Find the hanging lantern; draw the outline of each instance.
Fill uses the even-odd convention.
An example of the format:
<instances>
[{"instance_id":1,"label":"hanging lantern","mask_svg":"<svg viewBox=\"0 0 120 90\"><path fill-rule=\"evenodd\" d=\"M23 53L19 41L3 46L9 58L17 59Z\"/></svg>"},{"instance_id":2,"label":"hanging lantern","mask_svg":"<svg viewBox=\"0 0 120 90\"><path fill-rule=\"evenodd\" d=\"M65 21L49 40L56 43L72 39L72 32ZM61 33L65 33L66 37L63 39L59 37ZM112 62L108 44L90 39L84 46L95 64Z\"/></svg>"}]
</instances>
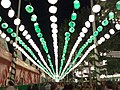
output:
<instances>
[{"instance_id":1,"label":"hanging lantern","mask_svg":"<svg viewBox=\"0 0 120 90\"><path fill-rule=\"evenodd\" d=\"M110 23L109 22L106 18L103 22L102 20L102 25L105 26L106 26Z\"/></svg>"},{"instance_id":2,"label":"hanging lantern","mask_svg":"<svg viewBox=\"0 0 120 90\"><path fill-rule=\"evenodd\" d=\"M8 12L8 16L11 18L13 18L15 14L15 11L12 9L11 8Z\"/></svg>"},{"instance_id":3,"label":"hanging lantern","mask_svg":"<svg viewBox=\"0 0 120 90\"><path fill-rule=\"evenodd\" d=\"M70 21L69 24L70 27L75 27L76 24L74 23L76 22Z\"/></svg>"},{"instance_id":4,"label":"hanging lantern","mask_svg":"<svg viewBox=\"0 0 120 90\"><path fill-rule=\"evenodd\" d=\"M77 0L76 0L72 3L74 4L74 9L79 9L80 7L80 2Z\"/></svg>"},{"instance_id":5,"label":"hanging lantern","mask_svg":"<svg viewBox=\"0 0 120 90\"><path fill-rule=\"evenodd\" d=\"M110 20L114 19L114 13L113 12L109 12L109 20Z\"/></svg>"},{"instance_id":6,"label":"hanging lantern","mask_svg":"<svg viewBox=\"0 0 120 90\"><path fill-rule=\"evenodd\" d=\"M12 33L13 31L13 29L12 28L8 28L7 31L8 33Z\"/></svg>"},{"instance_id":7,"label":"hanging lantern","mask_svg":"<svg viewBox=\"0 0 120 90\"><path fill-rule=\"evenodd\" d=\"M69 32L73 33L75 30L74 26L73 28L72 26L70 29L69 27Z\"/></svg>"},{"instance_id":8,"label":"hanging lantern","mask_svg":"<svg viewBox=\"0 0 120 90\"><path fill-rule=\"evenodd\" d=\"M101 32L103 29L103 27L102 26L98 26L97 31Z\"/></svg>"},{"instance_id":9,"label":"hanging lantern","mask_svg":"<svg viewBox=\"0 0 120 90\"><path fill-rule=\"evenodd\" d=\"M72 21L73 20L76 20L77 18L77 14L73 12L71 16Z\"/></svg>"},{"instance_id":10,"label":"hanging lantern","mask_svg":"<svg viewBox=\"0 0 120 90\"><path fill-rule=\"evenodd\" d=\"M8 27L8 24L6 23L2 23L1 26L4 30L5 29Z\"/></svg>"},{"instance_id":11,"label":"hanging lantern","mask_svg":"<svg viewBox=\"0 0 120 90\"><path fill-rule=\"evenodd\" d=\"M70 37L70 33L68 32L66 32L65 35L66 37Z\"/></svg>"},{"instance_id":12,"label":"hanging lantern","mask_svg":"<svg viewBox=\"0 0 120 90\"><path fill-rule=\"evenodd\" d=\"M17 36L16 33L12 32L14 33L11 33L12 38L13 37L16 37Z\"/></svg>"},{"instance_id":13,"label":"hanging lantern","mask_svg":"<svg viewBox=\"0 0 120 90\"><path fill-rule=\"evenodd\" d=\"M35 22L36 20L37 22L37 17L34 13L31 17L31 21Z\"/></svg>"},{"instance_id":14,"label":"hanging lantern","mask_svg":"<svg viewBox=\"0 0 120 90\"><path fill-rule=\"evenodd\" d=\"M119 0L116 4L116 9L119 10L120 10L120 2Z\"/></svg>"},{"instance_id":15,"label":"hanging lantern","mask_svg":"<svg viewBox=\"0 0 120 90\"><path fill-rule=\"evenodd\" d=\"M31 13L35 10L34 9L31 5L27 5L25 8L25 10L29 13Z\"/></svg>"},{"instance_id":16,"label":"hanging lantern","mask_svg":"<svg viewBox=\"0 0 120 90\"><path fill-rule=\"evenodd\" d=\"M2 7L5 8L9 8L11 5L11 1L9 0L2 0L1 3Z\"/></svg>"}]
</instances>

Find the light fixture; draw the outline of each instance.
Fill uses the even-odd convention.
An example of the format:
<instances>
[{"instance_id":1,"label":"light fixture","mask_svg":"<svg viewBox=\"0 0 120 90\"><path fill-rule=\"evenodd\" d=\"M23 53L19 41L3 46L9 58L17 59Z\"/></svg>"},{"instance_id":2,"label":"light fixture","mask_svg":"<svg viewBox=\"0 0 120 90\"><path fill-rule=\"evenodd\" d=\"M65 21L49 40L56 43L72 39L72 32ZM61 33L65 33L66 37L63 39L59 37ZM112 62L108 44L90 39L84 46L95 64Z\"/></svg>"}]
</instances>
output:
<instances>
[{"instance_id":1,"label":"light fixture","mask_svg":"<svg viewBox=\"0 0 120 90\"><path fill-rule=\"evenodd\" d=\"M32 37L30 36L32 35L28 34L24 37L28 40Z\"/></svg>"},{"instance_id":2,"label":"light fixture","mask_svg":"<svg viewBox=\"0 0 120 90\"><path fill-rule=\"evenodd\" d=\"M86 21L85 24L86 27L89 28L91 27L89 26L91 26L89 21Z\"/></svg>"},{"instance_id":3,"label":"light fixture","mask_svg":"<svg viewBox=\"0 0 120 90\"><path fill-rule=\"evenodd\" d=\"M117 30L120 30L120 24L116 24L115 27Z\"/></svg>"},{"instance_id":4,"label":"light fixture","mask_svg":"<svg viewBox=\"0 0 120 90\"><path fill-rule=\"evenodd\" d=\"M108 38L109 40L110 36L109 34L105 34L104 36L107 40Z\"/></svg>"},{"instance_id":5,"label":"light fixture","mask_svg":"<svg viewBox=\"0 0 120 90\"><path fill-rule=\"evenodd\" d=\"M87 33L88 31L89 30L85 27L83 27L82 30L83 33Z\"/></svg>"},{"instance_id":6,"label":"light fixture","mask_svg":"<svg viewBox=\"0 0 120 90\"><path fill-rule=\"evenodd\" d=\"M6 36L5 32L4 34L3 32L1 35L2 38L5 38Z\"/></svg>"},{"instance_id":7,"label":"light fixture","mask_svg":"<svg viewBox=\"0 0 120 90\"><path fill-rule=\"evenodd\" d=\"M22 34L24 36L26 36L28 33L27 29L26 31L25 29Z\"/></svg>"},{"instance_id":8,"label":"light fixture","mask_svg":"<svg viewBox=\"0 0 120 90\"><path fill-rule=\"evenodd\" d=\"M115 34L115 30L114 29L110 29L109 32L111 35Z\"/></svg>"},{"instance_id":9,"label":"light fixture","mask_svg":"<svg viewBox=\"0 0 120 90\"><path fill-rule=\"evenodd\" d=\"M6 41L9 42L10 40L10 38L8 37L6 37Z\"/></svg>"},{"instance_id":10,"label":"light fixture","mask_svg":"<svg viewBox=\"0 0 120 90\"><path fill-rule=\"evenodd\" d=\"M53 14L55 14L57 11L57 7L55 6L50 6L49 8L49 12Z\"/></svg>"}]
</instances>

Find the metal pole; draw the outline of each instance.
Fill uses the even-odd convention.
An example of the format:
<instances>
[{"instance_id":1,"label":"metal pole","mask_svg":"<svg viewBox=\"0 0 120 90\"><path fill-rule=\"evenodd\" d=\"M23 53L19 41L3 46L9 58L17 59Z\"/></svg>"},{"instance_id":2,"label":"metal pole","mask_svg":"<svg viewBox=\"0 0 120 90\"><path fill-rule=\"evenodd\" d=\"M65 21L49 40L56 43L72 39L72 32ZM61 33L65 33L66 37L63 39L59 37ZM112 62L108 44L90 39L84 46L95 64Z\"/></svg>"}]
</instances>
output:
<instances>
[{"instance_id":1,"label":"metal pole","mask_svg":"<svg viewBox=\"0 0 120 90\"><path fill-rule=\"evenodd\" d=\"M100 71L99 68L96 68L96 73L97 85L100 85L100 74L99 76ZM96 59L95 64L97 66L99 66L99 61L98 63L99 59L98 57L97 54L98 56L98 52L97 48L94 48L94 53L95 53L97 57L95 59ZM95 20L92 24L93 33L94 32L96 31L96 25ZM95 44L97 44L97 38L95 36L94 43ZM93 4L93 0L89 0L92 2L90 2L91 4L91 10L92 8ZM95 16L95 14L96 13L92 12L92 9L91 12L91 14Z\"/></svg>"}]
</instances>

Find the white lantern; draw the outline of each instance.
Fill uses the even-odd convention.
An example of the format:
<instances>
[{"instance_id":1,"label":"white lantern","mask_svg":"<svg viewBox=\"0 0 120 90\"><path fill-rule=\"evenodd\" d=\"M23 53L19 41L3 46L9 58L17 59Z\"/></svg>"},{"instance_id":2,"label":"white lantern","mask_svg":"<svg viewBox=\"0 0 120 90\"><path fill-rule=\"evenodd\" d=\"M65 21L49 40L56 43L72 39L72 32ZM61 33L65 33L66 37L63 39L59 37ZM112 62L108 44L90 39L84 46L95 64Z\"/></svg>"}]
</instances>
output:
<instances>
[{"instance_id":1,"label":"white lantern","mask_svg":"<svg viewBox=\"0 0 120 90\"><path fill-rule=\"evenodd\" d=\"M87 33L88 31L89 30L85 27L83 27L82 30L83 33Z\"/></svg>"},{"instance_id":2,"label":"white lantern","mask_svg":"<svg viewBox=\"0 0 120 90\"><path fill-rule=\"evenodd\" d=\"M107 40L108 38L109 40L110 36L109 34L105 34L104 36Z\"/></svg>"},{"instance_id":3,"label":"white lantern","mask_svg":"<svg viewBox=\"0 0 120 90\"><path fill-rule=\"evenodd\" d=\"M54 16L50 16L50 21L55 23L56 21L57 23L57 17L53 15Z\"/></svg>"},{"instance_id":4,"label":"white lantern","mask_svg":"<svg viewBox=\"0 0 120 90\"><path fill-rule=\"evenodd\" d=\"M47 1L51 4L55 4L59 1L57 0L49 0Z\"/></svg>"},{"instance_id":5,"label":"white lantern","mask_svg":"<svg viewBox=\"0 0 120 90\"><path fill-rule=\"evenodd\" d=\"M10 38L8 37L6 37L6 41L9 42L10 40Z\"/></svg>"},{"instance_id":6,"label":"white lantern","mask_svg":"<svg viewBox=\"0 0 120 90\"><path fill-rule=\"evenodd\" d=\"M55 14L57 11L57 7L55 6L50 6L49 8L49 12L53 14Z\"/></svg>"},{"instance_id":7,"label":"white lantern","mask_svg":"<svg viewBox=\"0 0 120 90\"><path fill-rule=\"evenodd\" d=\"M86 27L89 28L91 27L89 26L91 26L89 21L86 21L85 24Z\"/></svg>"},{"instance_id":8,"label":"white lantern","mask_svg":"<svg viewBox=\"0 0 120 90\"><path fill-rule=\"evenodd\" d=\"M116 24L115 27L117 30L120 30L120 24Z\"/></svg>"},{"instance_id":9,"label":"white lantern","mask_svg":"<svg viewBox=\"0 0 120 90\"><path fill-rule=\"evenodd\" d=\"M82 31L80 34L80 35L82 38L86 36L85 35Z\"/></svg>"},{"instance_id":10,"label":"white lantern","mask_svg":"<svg viewBox=\"0 0 120 90\"><path fill-rule=\"evenodd\" d=\"M32 35L28 34L24 37L28 40L32 37L30 36Z\"/></svg>"},{"instance_id":11,"label":"white lantern","mask_svg":"<svg viewBox=\"0 0 120 90\"><path fill-rule=\"evenodd\" d=\"M24 25L20 25L19 30L19 31L23 31L25 28L25 26Z\"/></svg>"},{"instance_id":12,"label":"white lantern","mask_svg":"<svg viewBox=\"0 0 120 90\"><path fill-rule=\"evenodd\" d=\"M95 18L95 16L93 15L89 15L89 20L90 22L94 22Z\"/></svg>"},{"instance_id":13,"label":"white lantern","mask_svg":"<svg viewBox=\"0 0 120 90\"><path fill-rule=\"evenodd\" d=\"M58 25L56 23L52 23L51 26L52 29L54 29L58 28Z\"/></svg>"},{"instance_id":14,"label":"white lantern","mask_svg":"<svg viewBox=\"0 0 120 90\"><path fill-rule=\"evenodd\" d=\"M2 38L5 38L6 36L5 32L4 34L3 32L1 35Z\"/></svg>"},{"instance_id":15,"label":"white lantern","mask_svg":"<svg viewBox=\"0 0 120 90\"><path fill-rule=\"evenodd\" d=\"M22 34L24 36L26 36L28 33L27 29L26 31L25 29Z\"/></svg>"},{"instance_id":16,"label":"white lantern","mask_svg":"<svg viewBox=\"0 0 120 90\"><path fill-rule=\"evenodd\" d=\"M16 18L14 21L15 26L16 25L19 25L21 21L19 18Z\"/></svg>"},{"instance_id":17,"label":"white lantern","mask_svg":"<svg viewBox=\"0 0 120 90\"><path fill-rule=\"evenodd\" d=\"M56 33L54 34L58 33L58 29L52 29L52 33Z\"/></svg>"},{"instance_id":18,"label":"white lantern","mask_svg":"<svg viewBox=\"0 0 120 90\"><path fill-rule=\"evenodd\" d=\"M15 14L15 11L12 9L11 8L8 12L8 16L11 18L13 18Z\"/></svg>"},{"instance_id":19,"label":"white lantern","mask_svg":"<svg viewBox=\"0 0 120 90\"><path fill-rule=\"evenodd\" d=\"M9 0L2 0L1 3L2 7L5 8L9 8L11 5L11 1Z\"/></svg>"},{"instance_id":20,"label":"white lantern","mask_svg":"<svg viewBox=\"0 0 120 90\"><path fill-rule=\"evenodd\" d=\"M115 30L114 29L110 29L109 32L111 35L115 34Z\"/></svg>"},{"instance_id":21,"label":"white lantern","mask_svg":"<svg viewBox=\"0 0 120 90\"><path fill-rule=\"evenodd\" d=\"M92 7L92 11L95 13L97 13L101 10L101 6L97 4Z\"/></svg>"}]
</instances>

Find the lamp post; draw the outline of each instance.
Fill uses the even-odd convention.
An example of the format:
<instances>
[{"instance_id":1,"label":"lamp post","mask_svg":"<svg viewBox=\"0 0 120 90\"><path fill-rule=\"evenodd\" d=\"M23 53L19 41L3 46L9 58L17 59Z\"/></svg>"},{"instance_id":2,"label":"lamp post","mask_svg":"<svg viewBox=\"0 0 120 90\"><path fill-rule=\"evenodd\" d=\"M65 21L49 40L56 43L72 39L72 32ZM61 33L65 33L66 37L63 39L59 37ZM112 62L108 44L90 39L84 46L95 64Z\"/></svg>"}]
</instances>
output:
<instances>
[{"instance_id":1,"label":"lamp post","mask_svg":"<svg viewBox=\"0 0 120 90\"><path fill-rule=\"evenodd\" d=\"M95 58L95 66L99 66L99 63L98 52L97 48L94 48ZM96 75L97 85L101 85L100 80L100 74L99 76L100 71L98 67L96 67ZM96 25L95 20L92 24L92 29L94 33L96 30ZM92 10L94 0L90 0L91 8ZM97 44L97 38L95 36L94 43L95 44ZM91 14L95 16L95 14L91 9Z\"/></svg>"}]
</instances>

